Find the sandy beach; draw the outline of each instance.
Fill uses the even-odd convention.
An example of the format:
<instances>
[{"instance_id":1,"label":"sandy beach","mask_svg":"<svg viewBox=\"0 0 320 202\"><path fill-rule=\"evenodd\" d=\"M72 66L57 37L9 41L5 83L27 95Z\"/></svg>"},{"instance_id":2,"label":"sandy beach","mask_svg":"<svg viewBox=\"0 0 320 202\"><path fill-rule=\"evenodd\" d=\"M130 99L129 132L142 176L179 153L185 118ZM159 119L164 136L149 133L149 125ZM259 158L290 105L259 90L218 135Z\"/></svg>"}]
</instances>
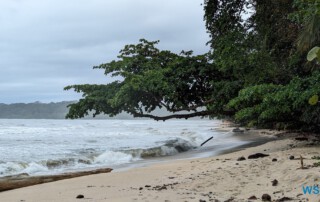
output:
<instances>
[{"instance_id":1,"label":"sandy beach","mask_svg":"<svg viewBox=\"0 0 320 202\"><path fill-rule=\"evenodd\" d=\"M51 201L61 202L84 201L142 201L146 202L159 201L171 202L178 201L209 201L220 202L260 201L264 199L272 201L301 201L320 202L320 194L303 194L303 186L320 185L320 168L312 165L320 160L311 159L315 156L320 156L320 144L316 136L306 136L299 134L292 134L284 133L278 135L278 139L259 146L252 147L239 151L212 157L164 162L131 169L102 174L92 175L33 186L13 190L0 193L0 201L9 202L22 202ZM248 159L248 155L259 153L269 155L262 158ZM261 135L272 135L276 132L260 131ZM303 170L301 166L301 159L300 154L303 158ZM296 141L296 137L304 137L301 139Z\"/></svg>"}]
</instances>

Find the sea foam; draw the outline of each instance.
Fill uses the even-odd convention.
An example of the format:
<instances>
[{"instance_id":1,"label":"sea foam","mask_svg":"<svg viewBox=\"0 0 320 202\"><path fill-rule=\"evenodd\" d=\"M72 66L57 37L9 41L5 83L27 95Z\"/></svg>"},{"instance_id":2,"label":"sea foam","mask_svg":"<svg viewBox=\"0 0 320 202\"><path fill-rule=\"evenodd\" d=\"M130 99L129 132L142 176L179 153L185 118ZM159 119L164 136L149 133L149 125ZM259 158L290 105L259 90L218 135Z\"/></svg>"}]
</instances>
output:
<instances>
[{"instance_id":1,"label":"sea foam","mask_svg":"<svg viewBox=\"0 0 320 202\"><path fill-rule=\"evenodd\" d=\"M150 120L9 120L1 119L0 124L0 176L14 175L22 173L27 173L30 175L51 174L66 171L99 167L110 167L149 158L172 155L191 150L200 146L203 141L212 136L221 138L216 139L217 144L226 137L220 133L210 130L219 124L219 121L205 120L178 120L162 122L157 122Z\"/></svg>"}]
</instances>

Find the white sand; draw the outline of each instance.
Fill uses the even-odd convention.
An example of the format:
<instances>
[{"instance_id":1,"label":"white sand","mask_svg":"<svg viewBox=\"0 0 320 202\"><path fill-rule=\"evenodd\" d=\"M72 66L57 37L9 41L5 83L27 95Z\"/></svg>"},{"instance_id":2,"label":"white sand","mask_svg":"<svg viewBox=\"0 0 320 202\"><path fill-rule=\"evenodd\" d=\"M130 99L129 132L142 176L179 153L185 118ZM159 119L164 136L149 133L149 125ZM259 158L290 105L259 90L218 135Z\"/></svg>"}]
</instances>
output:
<instances>
[{"instance_id":1,"label":"white sand","mask_svg":"<svg viewBox=\"0 0 320 202\"><path fill-rule=\"evenodd\" d=\"M138 201L150 202L157 201L167 202L186 201L225 201L232 198L234 202L249 201L261 201L261 196L266 193L270 195L274 201L284 197L289 197L297 201L320 202L320 195L303 195L302 185L320 185L320 167L310 167L317 160L311 160L312 156L320 156L320 145L309 145L313 141L295 141L294 136L282 140L278 140L259 146L228 154L208 158L188 160L178 160L174 162L157 164L125 171L94 175L33 186L0 193L0 202L17 202L24 201L28 202L47 201L65 202L80 201L109 201L113 202ZM253 159L247 159L248 155L259 152L271 155L265 158ZM309 169L300 169L300 159L289 160L289 155L294 155L297 159L301 155L305 158L304 163ZM277 186L272 186L271 181L275 179L279 182ZM245 161L236 161L241 156L247 157ZM259 200L247 200L252 196L256 196ZM75 199L80 194L84 195L84 199ZM272 162L272 158L276 158L277 162Z\"/></svg>"}]
</instances>

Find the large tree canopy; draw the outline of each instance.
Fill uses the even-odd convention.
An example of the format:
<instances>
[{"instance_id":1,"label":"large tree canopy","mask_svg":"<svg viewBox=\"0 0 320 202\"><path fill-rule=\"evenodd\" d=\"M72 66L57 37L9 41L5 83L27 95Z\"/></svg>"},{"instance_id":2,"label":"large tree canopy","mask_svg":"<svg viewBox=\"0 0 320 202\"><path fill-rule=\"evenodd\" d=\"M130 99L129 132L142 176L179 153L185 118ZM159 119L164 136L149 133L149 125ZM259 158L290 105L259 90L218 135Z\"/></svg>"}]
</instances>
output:
<instances>
[{"instance_id":1,"label":"large tree canopy","mask_svg":"<svg viewBox=\"0 0 320 202\"><path fill-rule=\"evenodd\" d=\"M117 60L94 67L104 70L106 75L118 78L116 82L100 85L76 85L66 86L67 90L72 89L83 94L83 98L77 103L70 105L70 111L66 118L80 118L88 115L88 111L93 111L95 115L103 113L113 116L125 111L135 117L146 117L158 120L166 120L172 118L189 118L197 116L224 117L228 116L241 123L251 126L256 126L286 128L297 127L314 130L320 130L320 104L316 102L310 106L308 102L309 98L320 95L319 76L319 65L315 60L307 63L306 56L311 47L320 44L320 7L319 0L273 0L269 1L257 0L204 0L204 6L206 26L211 39L208 43L212 49L206 54L193 56L192 51L183 51L179 54L157 49L158 41L149 42L143 39L136 45L127 45L121 50ZM163 108L175 114L161 117L151 114L156 108Z\"/></svg>"},{"instance_id":2,"label":"large tree canopy","mask_svg":"<svg viewBox=\"0 0 320 202\"><path fill-rule=\"evenodd\" d=\"M78 92L82 92L85 98L74 104L70 105L70 111L67 118L78 118L88 115L88 111L93 110L95 115L102 113L108 114L112 116L124 112L131 114L135 117L148 117L157 120L166 120L172 118L188 118L198 116L205 116L214 114L216 109L221 105L215 106L220 100L224 99L225 93L231 93L234 95L238 92L239 86L237 82L226 83L225 81L233 79L215 70L215 66L209 58L207 54L204 55L192 56L192 51L175 54L169 51L161 51L155 47L158 41L150 42L141 38L139 45L127 45L120 51L119 60L100 65L94 68L104 69L106 75L116 76L122 79L105 85L74 85L66 87L65 89L73 88ZM180 113L161 117L149 114L157 108L164 108L169 112ZM214 110L210 108L206 108L209 104ZM226 84L229 85L226 92Z\"/></svg>"}]
</instances>

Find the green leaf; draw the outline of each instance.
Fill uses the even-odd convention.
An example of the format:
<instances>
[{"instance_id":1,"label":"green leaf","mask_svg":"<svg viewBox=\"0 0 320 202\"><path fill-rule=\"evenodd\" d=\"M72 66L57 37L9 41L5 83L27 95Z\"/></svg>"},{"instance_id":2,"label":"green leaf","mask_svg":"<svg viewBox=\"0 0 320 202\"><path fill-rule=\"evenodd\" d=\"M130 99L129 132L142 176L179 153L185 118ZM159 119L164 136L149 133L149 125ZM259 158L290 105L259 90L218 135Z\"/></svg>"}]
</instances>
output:
<instances>
[{"instance_id":1,"label":"green leaf","mask_svg":"<svg viewBox=\"0 0 320 202\"><path fill-rule=\"evenodd\" d=\"M310 101L308 101L310 105L316 105L317 104L319 99L318 95L314 95L308 100Z\"/></svg>"},{"instance_id":2,"label":"green leaf","mask_svg":"<svg viewBox=\"0 0 320 202\"><path fill-rule=\"evenodd\" d=\"M311 61L317 58L319 62L320 60L320 47L317 47L317 46L313 48L308 52L307 59L309 61Z\"/></svg>"}]
</instances>

